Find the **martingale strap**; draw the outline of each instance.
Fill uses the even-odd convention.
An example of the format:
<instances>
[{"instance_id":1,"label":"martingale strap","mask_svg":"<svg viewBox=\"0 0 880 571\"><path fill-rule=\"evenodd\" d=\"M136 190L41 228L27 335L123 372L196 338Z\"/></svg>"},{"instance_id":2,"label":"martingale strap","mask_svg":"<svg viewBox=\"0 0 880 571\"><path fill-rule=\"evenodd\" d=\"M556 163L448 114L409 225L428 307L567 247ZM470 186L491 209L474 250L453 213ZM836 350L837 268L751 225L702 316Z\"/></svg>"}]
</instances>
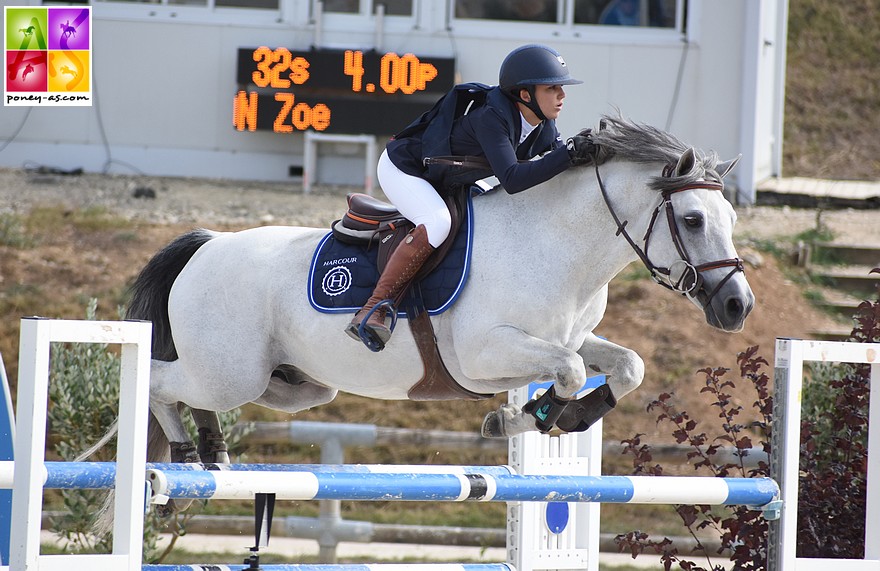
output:
<instances>
[{"instance_id":1,"label":"martingale strap","mask_svg":"<svg viewBox=\"0 0 880 571\"><path fill-rule=\"evenodd\" d=\"M456 400L483 400L493 397L495 394L486 394L476 393L461 386L451 375L443 362L437 346L435 332L427 312L423 311L415 316L410 316L409 322L411 331L418 347L424 368L424 376L406 393L409 400L417 401Z\"/></svg>"}]
</instances>

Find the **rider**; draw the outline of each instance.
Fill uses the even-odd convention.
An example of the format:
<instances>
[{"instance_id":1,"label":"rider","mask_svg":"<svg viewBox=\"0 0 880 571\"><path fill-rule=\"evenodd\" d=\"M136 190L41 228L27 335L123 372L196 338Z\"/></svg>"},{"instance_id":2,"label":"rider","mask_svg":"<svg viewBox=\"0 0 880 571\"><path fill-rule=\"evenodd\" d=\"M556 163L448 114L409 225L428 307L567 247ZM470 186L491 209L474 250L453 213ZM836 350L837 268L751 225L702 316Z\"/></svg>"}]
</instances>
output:
<instances>
[{"instance_id":1,"label":"rider","mask_svg":"<svg viewBox=\"0 0 880 571\"><path fill-rule=\"evenodd\" d=\"M484 160L507 192L511 194L525 190L548 180L575 164L588 161L593 149L588 136L576 135L564 144L554 122L562 109L565 96L563 86L584 83L572 77L561 55L549 46L530 44L518 48L509 53L502 63L499 74L499 84L487 92L485 103L453 122L449 143L453 155ZM345 330L353 339L360 340L359 326L383 348L392 333L386 323L386 305L375 306L385 300L395 300L401 295L432 252L447 239L451 226L451 216L435 185L441 182L435 178L429 181L422 151L424 129L409 136L391 139L379 160L377 170L378 178L385 194L401 214L417 226L392 253L369 300L355 315Z\"/></svg>"}]
</instances>

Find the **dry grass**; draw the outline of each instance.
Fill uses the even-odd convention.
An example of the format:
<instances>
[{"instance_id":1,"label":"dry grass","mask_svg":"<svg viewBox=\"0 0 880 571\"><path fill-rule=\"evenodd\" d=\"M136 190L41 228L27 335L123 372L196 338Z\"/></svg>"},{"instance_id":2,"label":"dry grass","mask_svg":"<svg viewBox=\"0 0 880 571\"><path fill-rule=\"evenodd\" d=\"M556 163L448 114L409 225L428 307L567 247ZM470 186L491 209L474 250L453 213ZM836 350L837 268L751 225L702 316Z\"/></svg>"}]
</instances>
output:
<instances>
[{"instance_id":1,"label":"dry grass","mask_svg":"<svg viewBox=\"0 0 880 571\"><path fill-rule=\"evenodd\" d=\"M783 175L855 180L880 180L880 82L880 4L875 0L848 0L844 2L830 2L826 0L790 0Z\"/></svg>"}]
</instances>

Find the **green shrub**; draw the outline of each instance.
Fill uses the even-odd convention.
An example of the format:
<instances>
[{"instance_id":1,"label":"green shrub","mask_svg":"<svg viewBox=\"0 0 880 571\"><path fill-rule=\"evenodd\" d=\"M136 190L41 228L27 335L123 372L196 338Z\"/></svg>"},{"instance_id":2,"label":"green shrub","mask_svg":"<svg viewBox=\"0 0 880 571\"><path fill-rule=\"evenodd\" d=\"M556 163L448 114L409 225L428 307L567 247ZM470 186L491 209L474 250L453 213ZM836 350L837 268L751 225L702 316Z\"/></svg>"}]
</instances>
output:
<instances>
[{"instance_id":1,"label":"green shrub","mask_svg":"<svg viewBox=\"0 0 880 571\"><path fill-rule=\"evenodd\" d=\"M64 461L71 461L98 441L105 435L117 418L119 393L120 359L107 344L53 343L51 349L50 374L50 407L48 414L54 453ZM91 553L109 553L112 548L112 537L98 536L92 532L95 514L99 512L106 496L106 492L91 490L61 490L64 512L52 520L52 527L71 551ZM152 509L144 521L144 560L153 563L161 562L173 548L178 537L186 533L185 525L191 514L178 514L170 521L161 520ZM239 418L239 409L220 414L221 426L226 434ZM90 460L99 461L112 461L115 456L115 447L109 446L97 452ZM171 544L160 552L157 543L160 531L171 533ZM97 300L91 298L86 311L86 319L95 320ZM236 444L249 430L238 430L230 444ZM195 426L190 421L191 436L195 438Z\"/></svg>"},{"instance_id":2,"label":"green shrub","mask_svg":"<svg viewBox=\"0 0 880 571\"><path fill-rule=\"evenodd\" d=\"M27 233L20 217L16 215L8 213L0 213L0 245L8 246L18 248L27 248L33 246L34 240Z\"/></svg>"}]
</instances>

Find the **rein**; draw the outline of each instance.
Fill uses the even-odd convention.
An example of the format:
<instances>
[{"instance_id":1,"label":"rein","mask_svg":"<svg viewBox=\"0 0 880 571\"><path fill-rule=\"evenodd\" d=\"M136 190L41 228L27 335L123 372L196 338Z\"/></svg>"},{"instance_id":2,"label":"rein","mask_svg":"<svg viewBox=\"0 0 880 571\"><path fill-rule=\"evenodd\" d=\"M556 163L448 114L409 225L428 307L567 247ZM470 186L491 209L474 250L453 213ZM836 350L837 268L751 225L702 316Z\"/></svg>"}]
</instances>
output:
<instances>
[{"instance_id":1,"label":"rein","mask_svg":"<svg viewBox=\"0 0 880 571\"><path fill-rule=\"evenodd\" d=\"M652 279L660 285L693 299L703 291L703 281L702 272L730 266L732 270L719 282L702 303L703 308L709 304L719 290L735 273L744 271L742 259L736 258L720 260L694 265L691 260L676 223L671 199L671 195L681 192L700 189L723 191L723 184L712 181L703 181L691 183L675 189L662 191L660 204L655 208L643 239L644 250L632 239L626 228L628 221L621 221L612 205L599 171L598 165L594 163L597 180L605 203L617 227L616 236L622 235L651 274ZM661 209L665 209L666 218L672 240L681 259L670 267L657 266L650 259L647 252L650 239ZM673 281L672 275L675 264L683 264L684 267L678 279ZM667 175L668 167L663 172Z\"/></svg>"}]
</instances>

